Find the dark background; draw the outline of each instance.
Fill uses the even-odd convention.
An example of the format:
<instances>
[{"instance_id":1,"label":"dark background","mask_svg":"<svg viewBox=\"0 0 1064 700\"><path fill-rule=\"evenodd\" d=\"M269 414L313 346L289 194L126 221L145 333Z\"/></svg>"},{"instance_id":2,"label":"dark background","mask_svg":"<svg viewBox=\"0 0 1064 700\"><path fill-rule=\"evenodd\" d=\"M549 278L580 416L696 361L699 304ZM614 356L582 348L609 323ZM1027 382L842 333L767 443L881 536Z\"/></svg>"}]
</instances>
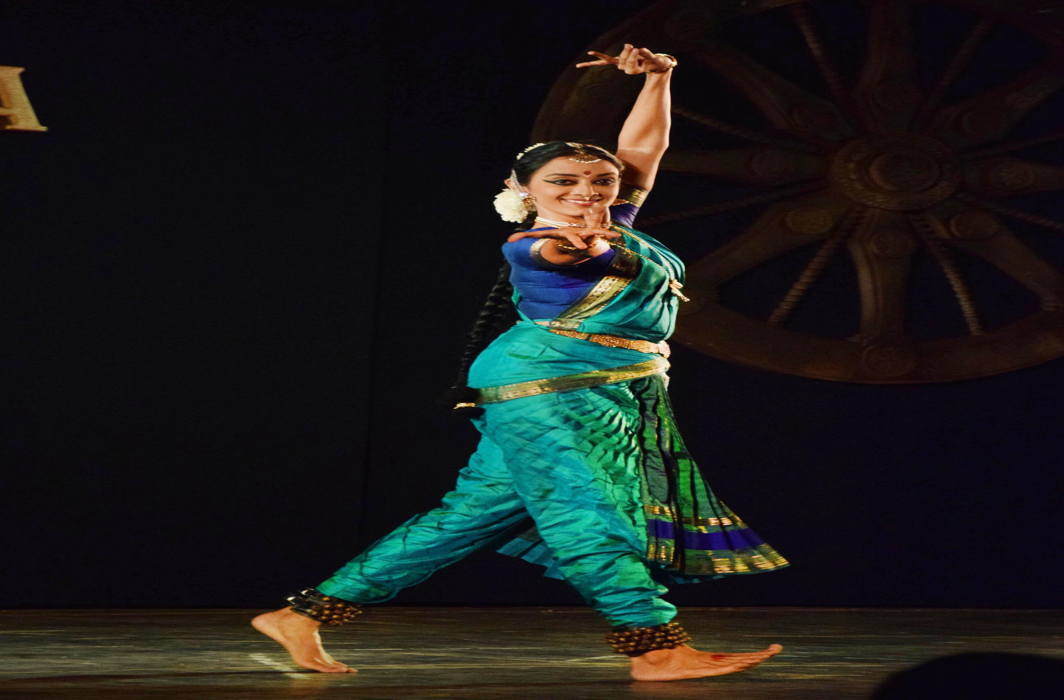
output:
<instances>
[{"instance_id":1,"label":"dark background","mask_svg":"<svg viewBox=\"0 0 1064 700\"><path fill-rule=\"evenodd\" d=\"M644 5L628 1L501 3L484 12L472 3L66 2L0 2L0 64L26 67L23 82L47 133L0 133L5 172L2 198L5 368L2 607L269 606L299 586L312 585L400 521L435 504L474 445L475 430L432 405L451 380L464 334L494 277L505 229L490 204L553 81L595 38ZM787 571L675 590L674 602L707 605L1051 606L1059 601L1054 537L1059 489L1061 361L983 380L928 386L863 386L816 381L733 366L678 347L673 358L673 394L681 426L716 491L793 563ZM485 551L399 596L405 603L580 603L574 593L528 565ZM856 42L841 24L834 32L840 46Z\"/></svg>"}]
</instances>

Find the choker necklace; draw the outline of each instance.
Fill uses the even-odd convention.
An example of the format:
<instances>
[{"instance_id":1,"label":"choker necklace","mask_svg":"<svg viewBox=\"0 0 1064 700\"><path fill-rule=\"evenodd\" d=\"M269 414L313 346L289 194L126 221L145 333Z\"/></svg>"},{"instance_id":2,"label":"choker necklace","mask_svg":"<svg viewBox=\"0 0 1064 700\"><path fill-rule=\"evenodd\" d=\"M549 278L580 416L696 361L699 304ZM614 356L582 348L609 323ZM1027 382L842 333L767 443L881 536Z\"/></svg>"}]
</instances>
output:
<instances>
[{"instance_id":1,"label":"choker necklace","mask_svg":"<svg viewBox=\"0 0 1064 700\"><path fill-rule=\"evenodd\" d=\"M565 227L583 227L586 225L582 223L576 223L557 221L537 216L534 222L542 222L558 228Z\"/></svg>"}]
</instances>

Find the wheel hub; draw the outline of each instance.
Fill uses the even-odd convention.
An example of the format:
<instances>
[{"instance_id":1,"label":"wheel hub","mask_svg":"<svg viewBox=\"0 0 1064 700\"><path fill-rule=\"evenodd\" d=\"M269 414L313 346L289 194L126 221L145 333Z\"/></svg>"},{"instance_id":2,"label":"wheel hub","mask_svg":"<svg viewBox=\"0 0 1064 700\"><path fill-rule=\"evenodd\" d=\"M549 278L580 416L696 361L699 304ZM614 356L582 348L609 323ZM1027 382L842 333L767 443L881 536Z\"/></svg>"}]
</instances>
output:
<instances>
[{"instance_id":1,"label":"wheel hub","mask_svg":"<svg viewBox=\"0 0 1064 700\"><path fill-rule=\"evenodd\" d=\"M913 134L866 137L849 142L837 151L832 160L829 172L833 184L850 199L866 205L889 210L914 210L927 208L949 197L956 191L961 179L956 159L952 151L939 141L925 136Z\"/></svg>"}]
</instances>

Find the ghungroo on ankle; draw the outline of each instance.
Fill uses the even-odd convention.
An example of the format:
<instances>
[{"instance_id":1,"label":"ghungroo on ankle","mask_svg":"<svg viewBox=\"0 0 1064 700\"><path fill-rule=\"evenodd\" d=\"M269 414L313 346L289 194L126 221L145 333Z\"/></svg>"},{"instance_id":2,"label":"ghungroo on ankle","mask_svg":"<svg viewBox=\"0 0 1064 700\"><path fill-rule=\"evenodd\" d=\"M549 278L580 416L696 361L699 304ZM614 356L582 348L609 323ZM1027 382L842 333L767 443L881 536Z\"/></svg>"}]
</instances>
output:
<instances>
[{"instance_id":1,"label":"ghungroo on ankle","mask_svg":"<svg viewBox=\"0 0 1064 700\"><path fill-rule=\"evenodd\" d=\"M325 595L313 588L308 588L286 598L293 611L320 622L324 625L333 626L340 625L352 621L362 613L360 606L341 599Z\"/></svg>"},{"instance_id":2,"label":"ghungroo on ankle","mask_svg":"<svg viewBox=\"0 0 1064 700\"><path fill-rule=\"evenodd\" d=\"M606 635L606 641L615 651L631 656L638 656L649 651L660 649L671 649L682 645L692 639L678 622L672 621L664 624L650 627L618 628Z\"/></svg>"}]
</instances>

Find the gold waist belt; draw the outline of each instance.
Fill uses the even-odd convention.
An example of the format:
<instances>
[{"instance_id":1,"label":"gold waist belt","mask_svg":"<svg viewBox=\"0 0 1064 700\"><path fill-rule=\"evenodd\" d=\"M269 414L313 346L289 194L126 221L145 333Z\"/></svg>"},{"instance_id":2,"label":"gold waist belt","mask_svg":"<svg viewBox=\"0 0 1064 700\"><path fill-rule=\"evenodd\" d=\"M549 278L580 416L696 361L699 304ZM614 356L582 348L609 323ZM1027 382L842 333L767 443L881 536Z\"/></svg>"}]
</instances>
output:
<instances>
[{"instance_id":1,"label":"gold waist belt","mask_svg":"<svg viewBox=\"0 0 1064 700\"><path fill-rule=\"evenodd\" d=\"M606 334L598 334L552 328L547 328L550 332L561 335L585 340L609 347L620 347L646 353L659 354L666 358L672 353L666 341L654 342L646 340L625 338Z\"/></svg>"},{"instance_id":2,"label":"gold waist belt","mask_svg":"<svg viewBox=\"0 0 1064 700\"><path fill-rule=\"evenodd\" d=\"M519 398L561 391L567 391L621 382L666 372L671 364L662 357L656 357L650 360L630 365L608 369L594 370L544 379L533 380L511 384L479 388L477 404L494 403Z\"/></svg>"}]
</instances>

